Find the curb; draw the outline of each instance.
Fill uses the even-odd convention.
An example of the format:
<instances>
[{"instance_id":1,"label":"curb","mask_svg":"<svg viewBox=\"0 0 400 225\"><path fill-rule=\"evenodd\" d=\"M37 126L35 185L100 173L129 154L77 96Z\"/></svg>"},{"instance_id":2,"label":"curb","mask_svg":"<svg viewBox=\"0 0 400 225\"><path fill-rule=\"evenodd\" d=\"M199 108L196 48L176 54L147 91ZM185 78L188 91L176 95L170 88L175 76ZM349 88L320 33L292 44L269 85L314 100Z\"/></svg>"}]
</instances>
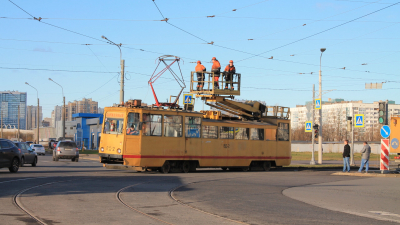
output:
<instances>
[{"instance_id":1,"label":"curb","mask_svg":"<svg viewBox=\"0 0 400 225\"><path fill-rule=\"evenodd\" d=\"M400 174L389 174L373 173L357 173L359 172L353 173L347 173L341 172L337 172L330 175L348 176L352 176L365 177L400 177Z\"/></svg>"}]
</instances>

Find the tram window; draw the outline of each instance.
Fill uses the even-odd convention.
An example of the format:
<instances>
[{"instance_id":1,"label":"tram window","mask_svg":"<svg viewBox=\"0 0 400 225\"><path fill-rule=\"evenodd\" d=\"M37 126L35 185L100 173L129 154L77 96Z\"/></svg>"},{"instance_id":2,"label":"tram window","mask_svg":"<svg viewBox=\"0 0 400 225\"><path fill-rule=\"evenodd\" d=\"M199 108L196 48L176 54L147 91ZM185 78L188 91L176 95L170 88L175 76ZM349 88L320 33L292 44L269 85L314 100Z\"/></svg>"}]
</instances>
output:
<instances>
[{"instance_id":1,"label":"tram window","mask_svg":"<svg viewBox=\"0 0 400 225\"><path fill-rule=\"evenodd\" d=\"M147 136L161 136L162 130L162 115L143 114L143 125L142 130L144 135Z\"/></svg>"},{"instance_id":2,"label":"tram window","mask_svg":"<svg viewBox=\"0 0 400 225\"><path fill-rule=\"evenodd\" d=\"M185 136L189 138L200 138L201 122L201 117L187 117L189 116L185 117Z\"/></svg>"},{"instance_id":3,"label":"tram window","mask_svg":"<svg viewBox=\"0 0 400 225\"><path fill-rule=\"evenodd\" d=\"M278 141L289 141L289 124L287 123L279 123L278 126L278 133L277 137Z\"/></svg>"},{"instance_id":4,"label":"tram window","mask_svg":"<svg viewBox=\"0 0 400 225\"><path fill-rule=\"evenodd\" d=\"M266 136L266 140L269 141L276 141L276 129L265 129Z\"/></svg>"},{"instance_id":5,"label":"tram window","mask_svg":"<svg viewBox=\"0 0 400 225\"><path fill-rule=\"evenodd\" d=\"M218 138L218 127L216 126L209 126L205 125L204 127L203 125L203 130L202 135L203 133L203 138L216 139Z\"/></svg>"},{"instance_id":6,"label":"tram window","mask_svg":"<svg viewBox=\"0 0 400 225\"><path fill-rule=\"evenodd\" d=\"M252 128L250 130L250 139L253 140L264 140L264 129Z\"/></svg>"},{"instance_id":7,"label":"tram window","mask_svg":"<svg viewBox=\"0 0 400 225\"><path fill-rule=\"evenodd\" d=\"M235 139L240 140L248 140L249 138L249 128L235 128Z\"/></svg>"},{"instance_id":8,"label":"tram window","mask_svg":"<svg viewBox=\"0 0 400 225\"><path fill-rule=\"evenodd\" d=\"M122 134L124 120L121 118L106 118L105 124L104 126L103 133L108 134Z\"/></svg>"},{"instance_id":9,"label":"tram window","mask_svg":"<svg viewBox=\"0 0 400 225\"><path fill-rule=\"evenodd\" d=\"M182 137L182 116L178 116L166 115L164 117L164 136L167 137Z\"/></svg>"},{"instance_id":10,"label":"tram window","mask_svg":"<svg viewBox=\"0 0 400 225\"><path fill-rule=\"evenodd\" d=\"M220 127L220 138L223 139L234 139L234 128L232 127Z\"/></svg>"},{"instance_id":11,"label":"tram window","mask_svg":"<svg viewBox=\"0 0 400 225\"><path fill-rule=\"evenodd\" d=\"M140 114L138 113L129 113L128 116L128 121L126 133L128 135L139 135L140 133L139 128L140 118Z\"/></svg>"}]
</instances>

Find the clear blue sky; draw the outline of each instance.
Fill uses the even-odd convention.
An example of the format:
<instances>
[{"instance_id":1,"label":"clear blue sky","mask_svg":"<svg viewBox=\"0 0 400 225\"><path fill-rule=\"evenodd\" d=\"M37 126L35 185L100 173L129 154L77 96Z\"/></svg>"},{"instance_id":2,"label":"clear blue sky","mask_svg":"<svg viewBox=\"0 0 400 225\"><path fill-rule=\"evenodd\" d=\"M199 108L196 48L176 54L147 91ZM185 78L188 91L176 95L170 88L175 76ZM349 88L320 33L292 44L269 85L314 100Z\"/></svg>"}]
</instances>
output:
<instances>
[{"instance_id":1,"label":"clear blue sky","mask_svg":"<svg viewBox=\"0 0 400 225\"><path fill-rule=\"evenodd\" d=\"M141 99L147 103L155 103L147 82L156 67L155 60L163 54L177 55L183 59L182 71L188 87L191 72L196 64L190 63L200 59L209 70L211 66L210 59L217 56L223 67L232 59L238 72L242 73L242 99L264 100L269 105L279 105L292 107L312 99L312 83L318 90L319 48L327 48L322 58L323 90L337 89L323 96L325 98L343 98L347 100L362 100L366 102L390 99L400 103L399 90L400 51L399 42L400 4L385 9L360 19L335 28L334 27L396 3L388 0L341 0L317 1L271 0L225 1L193 0L155 1L168 22L192 34L186 33L162 21L162 17L152 0L114 1L75 0L63 1L44 1L12 0L32 16L44 18L40 22L30 19L29 15L7 0L2 0L0 7L0 28L0 90L15 90L28 92L28 105L36 104L36 91L23 83L28 82L38 89L45 117L49 117L55 105L63 103L60 88L48 80L49 77L63 85L67 101L79 100L85 97L98 101L100 107L109 106L119 101L119 49L100 40L102 35L117 43L123 43L122 54L126 62L127 77L125 99ZM154 86L161 101L179 92L178 84L169 79L159 79ZM364 90L366 82L386 82L381 90ZM34 70L30 69L85 71L94 72L70 72ZM61 27L84 35L79 35L53 26ZM172 78L171 74L165 73L163 78ZM203 104L197 104L195 109L200 110ZM212 41L215 45L205 44ZM26 68L31 70L15 69Z\"/></svg>"}]
</instances>

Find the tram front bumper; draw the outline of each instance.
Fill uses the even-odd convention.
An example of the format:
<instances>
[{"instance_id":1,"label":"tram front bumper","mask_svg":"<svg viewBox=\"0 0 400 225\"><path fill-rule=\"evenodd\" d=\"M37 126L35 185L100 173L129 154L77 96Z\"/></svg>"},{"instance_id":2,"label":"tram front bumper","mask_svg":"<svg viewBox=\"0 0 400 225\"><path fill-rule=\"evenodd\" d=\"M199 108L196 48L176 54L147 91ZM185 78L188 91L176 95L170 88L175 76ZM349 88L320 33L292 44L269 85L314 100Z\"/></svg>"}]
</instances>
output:
<instances>
[{"instance_id":1,"label":"tram front bumper","mask_svg":"<svg viewBox=\"0 0 400 225\"><path fill-rule=\"evenodd\" d=\"M101 163L118 164L123 164L123 155L115 154L99 153L100 161Z\"/></svg>"}]
</instances>

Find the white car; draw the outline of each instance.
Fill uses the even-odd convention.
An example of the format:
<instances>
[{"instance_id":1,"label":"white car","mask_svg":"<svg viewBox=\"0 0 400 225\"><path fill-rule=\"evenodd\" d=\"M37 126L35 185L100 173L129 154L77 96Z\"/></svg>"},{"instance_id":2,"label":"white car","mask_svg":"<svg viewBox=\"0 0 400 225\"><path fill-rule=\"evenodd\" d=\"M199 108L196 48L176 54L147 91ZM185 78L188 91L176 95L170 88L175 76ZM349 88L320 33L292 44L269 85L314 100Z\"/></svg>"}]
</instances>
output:
<instances>
[{"instance_id":1,"label":"white car","mask_svg":"<svg viewBox=\"0 0 400 225\"><path fill-rule=\"evenodd\" d=\"M31 144L30 146L37 154L38 155L45 155L45 149L43 145L37 144Z\"/></svg>"}]
</instances>

